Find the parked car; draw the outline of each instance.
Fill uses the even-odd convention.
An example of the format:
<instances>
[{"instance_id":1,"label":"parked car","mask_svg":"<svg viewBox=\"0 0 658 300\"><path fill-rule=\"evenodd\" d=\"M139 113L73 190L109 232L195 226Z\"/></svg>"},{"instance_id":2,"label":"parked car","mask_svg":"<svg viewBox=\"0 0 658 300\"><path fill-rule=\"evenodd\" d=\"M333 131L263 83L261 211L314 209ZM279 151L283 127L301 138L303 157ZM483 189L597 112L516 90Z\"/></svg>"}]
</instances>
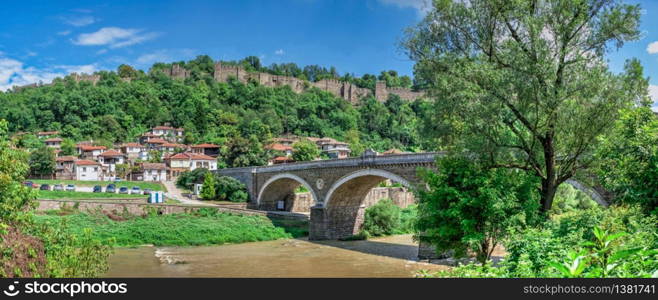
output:
<instances>
[{"instance_id":1,"label":"parked car","mask_svg":"<svg viewBox=\"0 0 658 300\"><path fill-rule=\"evenodd\" d=\"M76 191L76 189L75 185L72 184L68 184L66 187L66 191L72 192Z\"/></svg>"},{"instance_id":2,"label":"parked car","mask_svg":"<svg viewBox=\"0 0 658 300\"><path fill-rule=\"evenodd\" d=\"M145 188L143 191L143 194L148 195L150 195L151 194L153 190L149 188Z\"/></svg>"},{"instance_id":3,"label":"parked car","mask_svg":"<svg viewBox=\"0 0 658 300\"><path fill-rule=\"evenodd\" d=\"M102 192L102 187L99 185L95 185L93 188L93 192L95 193L99 193Z\"/></svg>"},{"instance_id":4,"label":"parked car","mask_svg":"<svg viewBox=\"0 0 658 300\"><path fill-rule=\"evenodd\" d=\"M25 181L23 184L27 187L32 188L33 186L33 182L31 181Z\"/></svg>"},{"instance_id":5,"label":"parked car","mask_svg":"<svg viewBox=\"0 0 658 300\"><path fill-rule=\"evenodd\" d=\"M53 187L53 191L63 191L64 189L63 185L61 184L55 184Z\"/></svg>"},{"instance_id":6,"label":"parked car","mask_svg":"<svg viewBox=\"0 0 658 300\"><path fill-rule=\"evenodd\" d=\"M109 184L108 186L107 184L106 191L108 193L116 193L116 186L113 184Z\"/></svg>"},{"instance_id":7,"label":"parked car","mask_svg":"<svg viewBox=\"0 0 658 300\"><path fill-rule=\"evenodd\" d=\"M45 190L49 191L50 190L50 186L47 184L43 184L40 186L40 190Z\"/></svg>"},{"instance_id":8,"label":"parked car","mask_svg":"<svg viewBox=\"0 0 658 300\"><path fill-rule=\"evenodd\" d=\"M141 187L135 186L133 188L132 186L131 193L132 194L142 194L142 192L140 188Z\"/></svg>"},{"instance_id":9,"label":"parked car","mask_svg":"<svg viewBox=\"0 0 658 300\"><path fill-rule=\"evenodd\" d=\"M129 191L128 187L123 186L119 188L119 193L122 194L128 194L129 192Z\"/></svg>"}]
</instances>

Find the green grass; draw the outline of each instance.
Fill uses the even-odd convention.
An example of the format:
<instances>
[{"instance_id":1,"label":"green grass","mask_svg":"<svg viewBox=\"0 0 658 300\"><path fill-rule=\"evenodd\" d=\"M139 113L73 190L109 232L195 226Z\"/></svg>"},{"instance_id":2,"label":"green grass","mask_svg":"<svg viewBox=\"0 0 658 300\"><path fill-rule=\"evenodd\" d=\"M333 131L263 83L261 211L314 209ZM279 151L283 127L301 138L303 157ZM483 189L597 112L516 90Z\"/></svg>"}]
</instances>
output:
<instances>
[{"instance_id":1,"label":"green grass","mask_svg":"<svg viewBox=\"0 0 658 300\"><path fill-rule=\"evenodd\" d=\"M60 184L65 185L69 184L73 184L77 186L91 186L100 185L104 187L111 183L116 184L117 188L124 186L131 188L134 186L138 186L142 189L148 188L157 191L166 191L165 187L161 184L156 182L132 181L122 181L118 182L104 181L88 181L66 180L52 180L35 179L29 181L39 184L50 184L48 185Z\"/></svg>"},{"instance_id":2,"label":"green grass","mask_svg":"<svg viewBox=\"0 0 658 300\"><path fill-rule=\"evenodd\" d=\"M92 229L94 237L104 240L113 238L116 247L132 247L147 244L152 244L158 246L190 246L263 241L294 237L282 228L275 226L268 218L260 216L244 216L218 212L213 209L203 209L193 214L183 214L155 215L143 217L131 217L123 221L114 221L104 215L77 213L62 216L56 211L52 211L47 214L41 214L35 215L35 222L49 226L59 226L60 222L65 221L69 232L80 235L86 227Z\"/></svg>"},{"instance_id":3,"label":"green grass","mask_svg":"<svg viewBox=\"0 0 658 300\"><path fill-rule=\"evenodd\" d=\"M53 191L47 191L39 190L38 193L37 199L77 199L75 200L84 199L95 199L102 200L100 199L135 198L135 199L142 198L147 198L149 195L129 194L121 194L109 193L101 192L103 193L81 192Z\"/></svg>"}]
</instances>

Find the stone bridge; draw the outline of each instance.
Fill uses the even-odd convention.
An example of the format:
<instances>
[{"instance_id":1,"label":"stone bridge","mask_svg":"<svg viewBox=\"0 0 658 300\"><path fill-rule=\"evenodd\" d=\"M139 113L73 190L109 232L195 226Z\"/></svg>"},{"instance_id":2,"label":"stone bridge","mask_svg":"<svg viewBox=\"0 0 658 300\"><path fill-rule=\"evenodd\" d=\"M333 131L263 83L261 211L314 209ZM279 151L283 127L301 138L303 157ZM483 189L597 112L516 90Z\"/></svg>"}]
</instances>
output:
<instances>
[{"instance_id":1,"label":"stone bridge","mask_svg":"<svg viewBox=\"0 0 658 300\"><path fill-rule=\"evenodd\" d=\"M222 175L229 176L237 179L246 185L250 197L248 208L262 210L286 210L293 206L289 201L294 201L294 197L290 197L298 187L303 186L311 193L315 204L311 209L309 239L316 240L345 238L358 233L363 222L365 207L363 203L369 191L383 181L387 179L401 184L409 188L416 188L421 182L417 172L419 168L435 169L435 157L441 153L424 153L377 156L374 152L368 151L358 158L326 160L254 167L223 169L216 171ZM604 199L590 189L586 191L596 200ZM587 189L584 185L575 186L580 189Z\"/></svg>"}]
</instances>

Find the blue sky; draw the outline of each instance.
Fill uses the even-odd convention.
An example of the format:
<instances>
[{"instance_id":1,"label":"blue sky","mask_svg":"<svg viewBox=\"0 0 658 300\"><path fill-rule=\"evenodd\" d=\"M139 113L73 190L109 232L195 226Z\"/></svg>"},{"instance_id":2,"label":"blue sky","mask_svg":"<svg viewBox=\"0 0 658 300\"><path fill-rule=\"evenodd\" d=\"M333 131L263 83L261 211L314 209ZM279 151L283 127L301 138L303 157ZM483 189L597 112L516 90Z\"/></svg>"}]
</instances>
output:
<instances>
[{"instance_id":1,"label":"blue sky","mask_svg":"<svg viewBox=\"0 0 658 300\"><path fill-rule=\"evenodd\" d=\"M155 62L193 59L198 54L207 54L215 59L232 60L251 55L259 56L264 64L294 62L299 65L316 64L336 67L340 73L349 72L358 75L392 69L411 76L413 64L399 49L398 44L404 29L417 23L427 8L423 0L307 0L174 1L45 1L8 1L0 13L0 90L37 81L49 82L52 78L72 72L90 72L106 69L115 69L119 64L126 63L145 70ZM642 24L643 36L641 40L625 45L621 50L609 54L611 69L621 71L625 58L636 57L642 61L647 75L651 77L653 95L658 99L658 42L658 18L658 1L627 1L641 4L645 10Z\"/></svg>"}]
</instances>

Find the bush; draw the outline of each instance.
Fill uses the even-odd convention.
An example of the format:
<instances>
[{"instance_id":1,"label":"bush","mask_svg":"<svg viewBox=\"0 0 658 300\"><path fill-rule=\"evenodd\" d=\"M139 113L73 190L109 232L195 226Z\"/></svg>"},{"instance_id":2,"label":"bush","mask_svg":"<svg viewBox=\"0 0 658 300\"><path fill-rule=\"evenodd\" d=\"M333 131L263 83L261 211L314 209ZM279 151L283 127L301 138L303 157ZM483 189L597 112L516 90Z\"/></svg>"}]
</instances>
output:
<instances>
[{"instance_id":1,"label":"bush","mask_svg":"<svg viewBox=\"0 0 658 300\"><path fill-rule=\"evenodd\" d=\"M658 230L655 225L657 221L655 217L648 217L643 214L641 206L614 206L607 209L599 207L586 210L575 211L554 217L541 227L529 228L512 234L513 238L506 240L504 244L508 254L498 267L493 268L490 263L483 266L466 265L458 267L450 271L436 274L421 274L421 276L462 277L573 277L649 277L658 270ZM565 271L560 265L576 266L581 264L578 272ZM599 259L604 257L617 259L614 265L609 261L605 263ZM602 267L610 268L610 272L602 272ZM601 246L603 240L607 241L608 245Z\"/></svg>"},{"instance_id":2,"label":"bush","mask_svg":"<svg viewBox=\"0 0 658 300\"><path fill-rule=\"evenodd\" d=\"M236 179L226 176L215 176L216 199L221 201L242 202L247 202L249 197L245 185Z\"/></svg>"},{"instance_id":3,"label":"bush","mask_svg":"<svg viewBox=\"0 0 658 300\"><path fill-rule=\"evenodd\" d=\"M390 235L397 232L401 226L401 209L397 206L389 199L382 199L376 204L366 209L364 218L363 231L369 235L374 236Z\"/></svg>"},{"instance_id":4,"label":"bush","mask_svg":"<svg viewBox=\"0 0 658 300\"><path fill-rule=\"evenodd\" d=\"M204 168L199 168L192 171L187 171L180 174L176 181L176 185L179 187L192 190L195 183L201 183L205 176L205 174L209 172L209 170Z\"/></svg>"}]
</instances>

